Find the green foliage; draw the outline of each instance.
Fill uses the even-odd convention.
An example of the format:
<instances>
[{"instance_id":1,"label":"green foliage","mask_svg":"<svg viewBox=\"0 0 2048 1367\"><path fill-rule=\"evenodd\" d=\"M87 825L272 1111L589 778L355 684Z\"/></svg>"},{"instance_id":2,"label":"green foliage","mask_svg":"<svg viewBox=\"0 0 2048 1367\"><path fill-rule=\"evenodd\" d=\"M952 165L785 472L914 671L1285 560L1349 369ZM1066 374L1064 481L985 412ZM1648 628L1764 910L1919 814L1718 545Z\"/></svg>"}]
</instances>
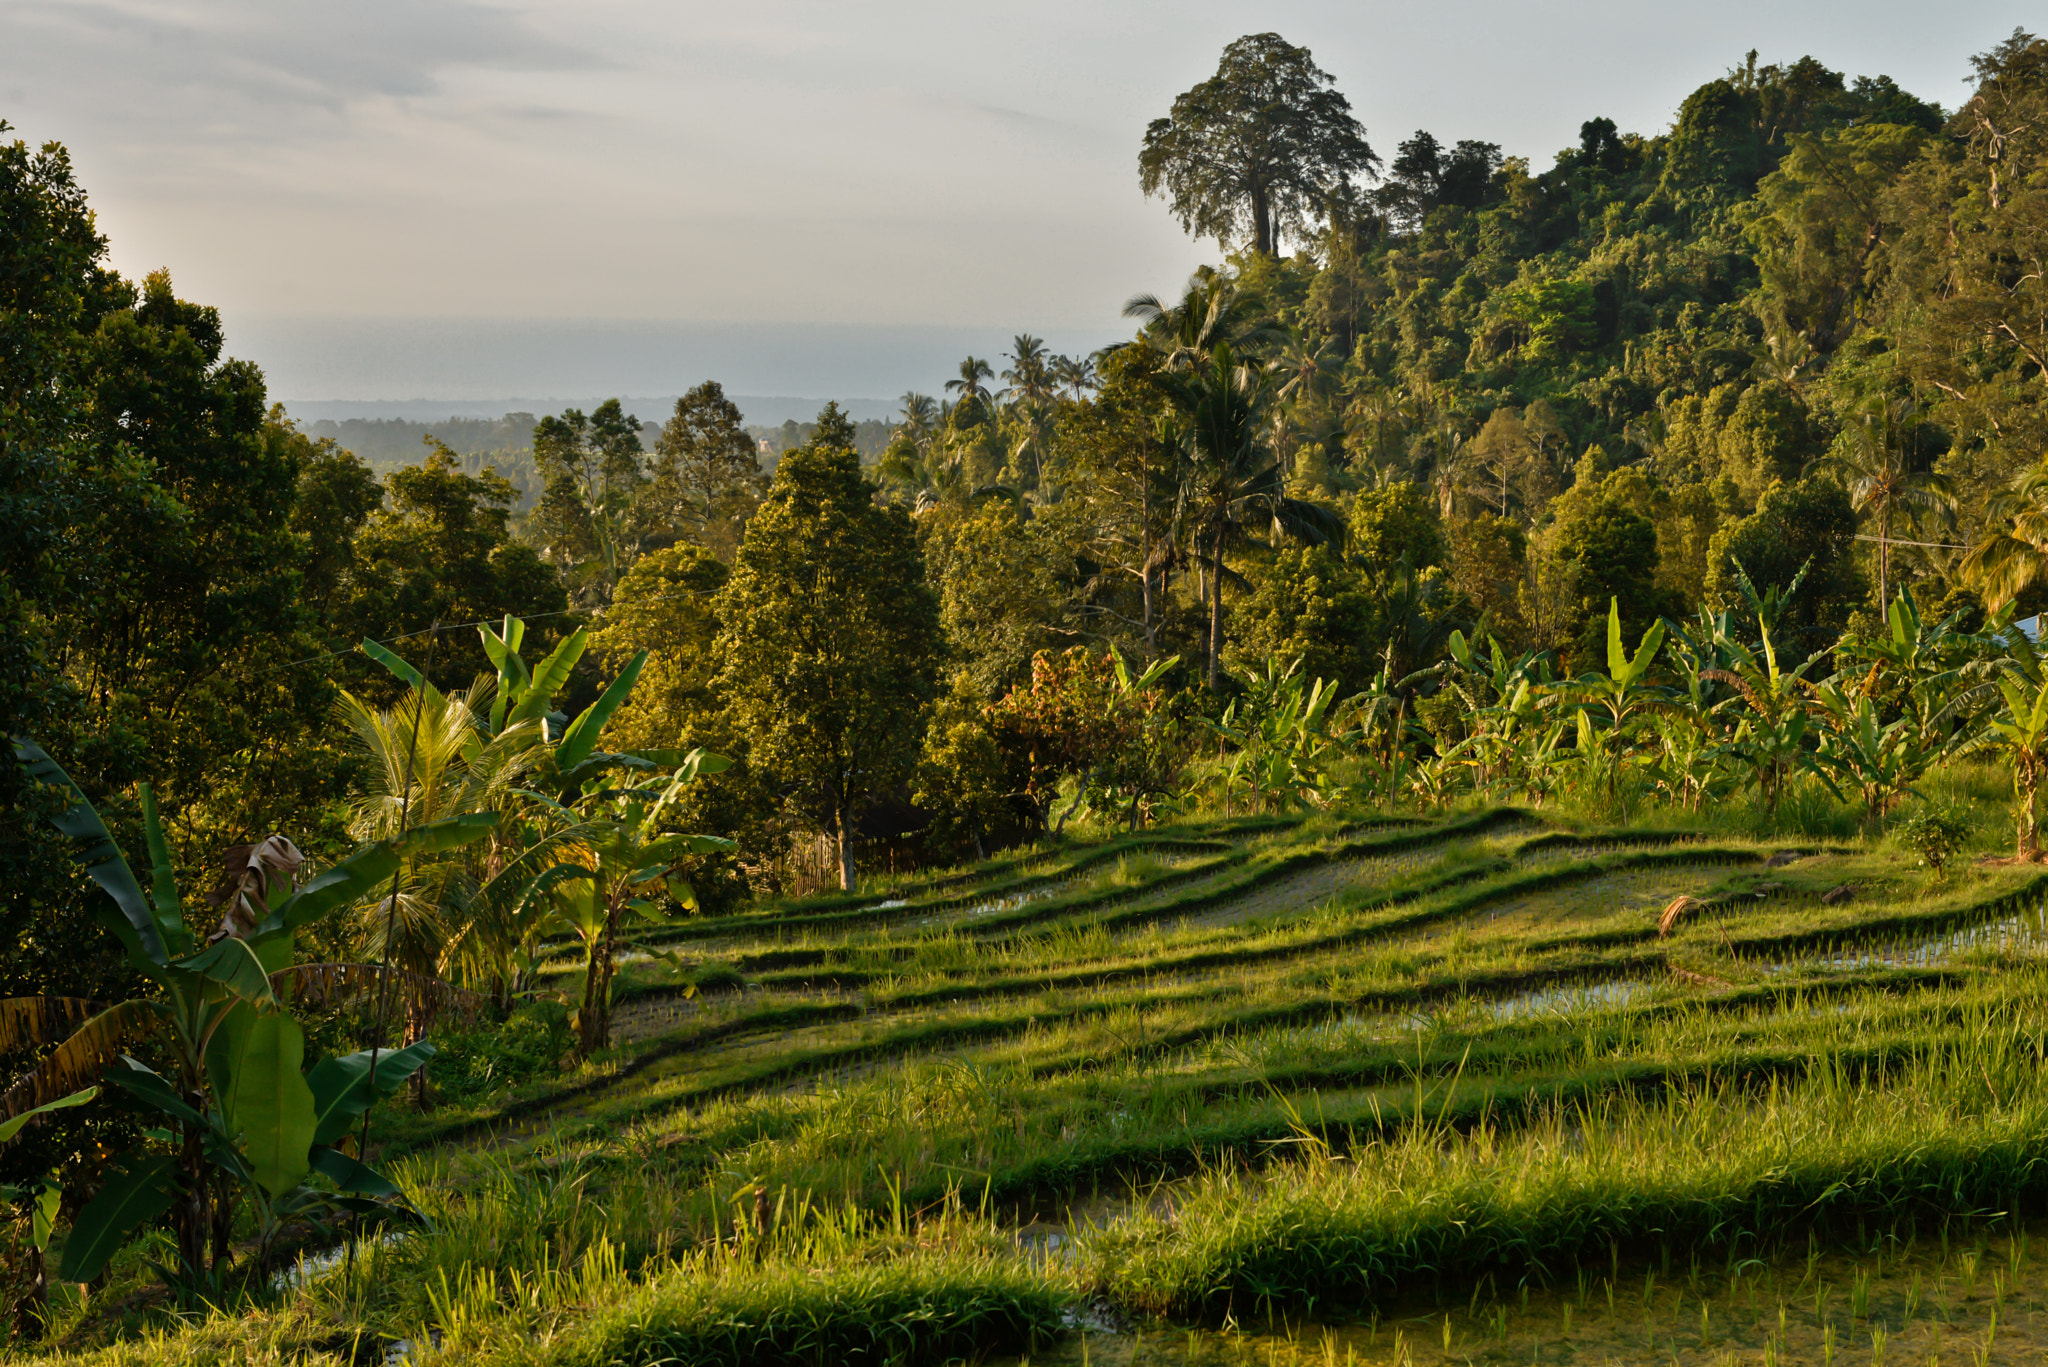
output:
<instances>
[{"instance_id":1,"label":"green foliage","mask_svg":"<svg viewBox=\"0 0 2048 1367\"><path fill-rule=\"evenodd\" d=\"M785 790L788 810L837 840L843 888L853 887L858 817L875 799L908 776L917 752L924 706L934 693L942 640L937 603L928 587L908 519L900 510L879 507L850 447L831 445L823 414L813 444L784 456L763 506L750 523L728 583L717 599L722 688L751 764Z\"/></svg>"},{"instance_id":2,"label":"green foliage","mask_svg":"<svg viewBox=\"0 0 2048 1367\"><path fill-rule=\"evenodd\" d=\"M178 1140L160 1135L128 1152L123 1168L77 1216L65 1244L61 1273L67 1281L91 1281L139 1226L171 1211L177 1260L169 1276L185 1298L218 1294L230 1251L218 1237L243 1195L252 1202L263 1242L275 1235L282 1217L332 1204L331 1198L300 1186L339 1135L322 1133L315 1080L303 1067L304 1031L272 986L292 965L295 931L384 885L405 858L476 840L493 824L489 816L426 821L408 832L366 846L301 886L294 879L303 857L279 837L231 856L220 898L228 907L220 938L200 949L186 922L160 821L144 787L144 824L153 870L147 895L92 806L64 771L31 743L15 741L16 759L41 781L69 790L74 801L55 824L82 847L94 879L108 896L102 919L159 994L125 1000L99 1011L59 1043L50 1028L76 1023L76 1015L56 1003L29 1017L42 1029L9 1030L57 1047L0 1099L7 1120L48 1109L80 1082L100 1074L177 1125ZM421 1064L431 1049L423 1045L414 1060L393 1056L381 1089L346 1089L326 1109L341 1119L359 1114ZM146 1041L162 1050L173 1066L167 1078L127 1053ZM404 1208L371 1203L358 1212L387 1218Z\"/></svg>"},{"instance_id":3,"label":"green foliage","mask_svg":"<svg viewBox=\"0 0 2048 1367\"><path fill-rule=\"evenodd\" d=\"M1964 847L1973 833L1973 825L1959 808L1945 804L1930 804L1892 826L1893 834L1917 854L1921 865L1929 869L1938 877L1945 877L1950 859Z\"/></svg>"},{"instance_id":4,"label":"green foliage","mask_svg":"<svg viewBox=\"0 0 2048 1367\"><path fill-rule=\"evenodd\" d=\"M1277 251L1282 234L1305 237L1313 220L1339 214L1352 201L1354 178L1379 165L1344 97L1331 88L1335 80L1314 65L1307 49L1294 47L1274 32L1242 37L1225 48L1216 75L1178 96L1169 115L1148 125L1138 166L1146 194L1165 194L1184 229L1197 237L1215 236L1224 248L1237 239L1261 254Z\"/></svg>"},{"instance_id":5,"label":"green foliage","mask_svg":"<svg viewBox=\"0 0 2048 1367\"><path fill-rule=\"evenodd\" d=\"M1715 536L1707 585L1708 602L1718 608L1733 608L1740 600L1735 578L1738 564L1760 590L1789 586L1803 572L1801 591L1773 625L1788 648L1808 653L1823 648L1840 635L1853 608L1869 591L1849 549L1857 523L1847 492L1840 486L1816 475L1793 484L1777 483L1765 490L1753 515L1734 523Z\"/></svg>"}]
</instances>

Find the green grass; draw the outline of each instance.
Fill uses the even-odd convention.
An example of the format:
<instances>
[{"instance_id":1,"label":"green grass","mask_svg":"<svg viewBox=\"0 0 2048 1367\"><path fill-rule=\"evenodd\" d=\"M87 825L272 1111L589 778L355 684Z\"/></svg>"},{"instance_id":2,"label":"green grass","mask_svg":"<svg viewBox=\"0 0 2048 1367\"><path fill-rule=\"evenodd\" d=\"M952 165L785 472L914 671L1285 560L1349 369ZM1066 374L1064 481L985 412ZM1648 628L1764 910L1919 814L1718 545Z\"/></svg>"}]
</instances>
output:
<instances>
[{"instance_id":1,"label":"green grass","mask_svg":"<svg viewBox=\"0 0 2048 1367\"><path fill-rule=\"evenodd\" d=\"M117 1264L112 1289L59 1315L68 1348L117 1361L295 1361L349 1333L438 1343L449 1362L919 1361L1041 1351L1088 1298L1191 1320L1398 1304L1425 1288L1570 1279L1584 1266L1771 1253L1785 1237L1841 1242L1858 1221L1897 1225L2048 1208L2048 1097L2039 1076L2048 875L1965 860L1939 881L1886 840L1801 797L1774 821L1735 808L1619 826L1612 811L1474 807L1426 821L1365 813L1235 819L1042 847L850 898L826 895L692 924L671 939L684 961L636 960L618 982L620 1047L568 1074L553 1071L564 1037L540 1010L450 1040L435 1111L380 1116L378 1144L433 1221L432 1231L363 1250L355 1264L180 1327L149 1296L140 1252ZM1979 804L1979 854L2000 848L2003 815L1985 777L1966 767L1943 777L1946 798ZM1665 937L1656 916L1680 892L1702 904ZM1048 1223L1067 1238L1055 1260L1016 1234Z\"/></svg>"}]
</instances>

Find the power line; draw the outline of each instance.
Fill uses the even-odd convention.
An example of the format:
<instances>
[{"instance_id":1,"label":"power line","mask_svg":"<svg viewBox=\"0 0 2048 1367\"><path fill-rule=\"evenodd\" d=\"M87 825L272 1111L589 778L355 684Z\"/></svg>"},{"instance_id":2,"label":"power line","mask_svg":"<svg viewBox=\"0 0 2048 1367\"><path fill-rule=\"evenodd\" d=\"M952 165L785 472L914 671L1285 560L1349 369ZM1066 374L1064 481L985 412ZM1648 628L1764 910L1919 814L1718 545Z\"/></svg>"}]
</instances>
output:
<instances>
[{"instance_id":1,"label":"power line","mask_svg":"<svg viewBox=\"0 0 2048 1367\"><path fill-rule=\"evenodd\" d=\"M508 613L477 621L439 625L406 633L372 643L387 646L412 638L500 623L508 615L525 622L536 621L558 616L579 614L581 609L570 609L530 613ZM332 651L258 671L253 677L258 677L307 664L340 658L354 653L359 647L351 646L342 650ZM699 598L711 596L717 590L682 590L666 594L637 598L625 606L684 598Z\"/></svg>"},{"instance_id":2,"label":"power line","mask_svg":"<svg viewBox=\"0 0 2048 1367\"><path fill-rule=\"evenodd\" d=\"M1906 546L1966 550L1976 549L1971 546L1952 543L1938 543L1918 541L1911 541L1894 538L1855 534L1853 539L1897 546Z\"/></svg>"}]
</instances>

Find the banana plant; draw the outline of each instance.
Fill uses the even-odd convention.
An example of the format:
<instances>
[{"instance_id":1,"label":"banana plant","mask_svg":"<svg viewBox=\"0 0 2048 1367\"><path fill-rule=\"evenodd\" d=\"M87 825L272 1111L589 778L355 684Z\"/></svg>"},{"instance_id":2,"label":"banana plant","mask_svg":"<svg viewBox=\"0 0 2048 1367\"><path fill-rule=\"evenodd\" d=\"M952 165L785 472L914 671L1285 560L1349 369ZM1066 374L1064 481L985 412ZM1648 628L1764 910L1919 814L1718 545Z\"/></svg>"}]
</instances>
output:
<instances>
[{"instance_id":1,"label":"banana plant","mask_svg":"<svg viewBox=\"0 0 2048 1367\"><path fill-rule=\"evenodd\" d=\"M1578 742L1582 763L1603 776L1610 800L1615 796L1619 770L1632 742L1634 723L1645 713L1664 702L1665 692L1646 682L1666 635L1663 622L1653 623L1645 632L1632 656L1624 646L1616 599L1611 598L1607 637L1607 672L1589 672L1559 686L1559 694L1579 709Z\"/></svg>"},{"instance_id":2,"label":"banana plant","mask_svg":"<svg viewBox=\"0 0 2048 1367\"><path fill-rule=\"evenodd\" d=\"M554 697L566 685L588 646L588 629L578 627L530 671L519 654L526 626L521 619L507 615L499 632L486 625L479 628L485 650L498 672L498 684L488 720L488 736L536 719L548 725L553 744L551 754L554 771L550 784L563 794L573 794L587 781L606 769L633 768L647 771L673 766L680 756L598 752L595 745L604 726L628 698L650 655L646 650L637 651L599 697L573 720L551 710Z\"/></svg>"},{"instance_id":3,"label":"banana plant","mask_svg":"<svg viewBox=\"0 0 2048 1367\"><path fill-rule=\"evenodd\" d=\"M1760 650L1729 641L1730 668L1700 670L1701 679L1731 684L1739 696L1745 709L1731 739L1714 750L1748 767L1765 801L1767 817L1774 816L1785 781L1797 770L1815 771L1815 761L1806 747L1808 716L1806 672L1824 657L1816 654L1789 671L1781 667L1769 627L1760 625Z\"/></svg>"},{"instance_id":4,"label":"banana plant","mask_svg":"<svg viewBox=\"0 0 2048 1367\"><path fill-rule=\"evenodd\" d=\"M584 796L581 809L564 806L539 793L527 794L560 821L558 856L534 880L533 895L547 895L560 925L577 939L583 956L583 985L574 1018L578 1056L587 1057L609 1045L612 984L627 918L659 924L667 919L655 897L664 892L679 905L694 906L695 893L675 868L687 856L731 849L734 842L719 837L667 831L662 815L686 783L729 767L725 757L694 749L669 778L626 789L603 790Z\"/></svg>"},{"instance_id":5,"label":"banana plant","mask_svg":"<svg viewBox=\"0 0 2048 1367\"><path fill-rule=\"evenodd\" d=\"M1447 673L1444 685L1460 698L1470 730L1470 762L1475 769L1475 785L1483 791L1513 780L1523 772L1522 755L1526 731L1542 724L1542 692L1552 684L1548 655L1533 650L1511 660L1497 639L1489 635L1490 659L1480 654L1475 643L1468 643L1461 632L1453 631L1449 644L1451 658L1458 668Z\"/></svg>"},{"instance_id":6,"label":"banana plant","mask_svg":"<svg viewBox=\"0 0 2048 1367\"><path fill-rule=\"evenodd\" d=\"M1244 695L1232 701L1212 729L1235 749L1226 772L1226 785L1232 790L1242 787L1249 795L1253 810L1264 810L1270 802L1286 808L1323 802L1328 785L1327 762L1333 747L1325 726L1325 717L1336 696L1335 686L1321 679L1306 681L1299 672L1299 661L1283 671L1277 660L1268 660L1263 673L1254 675Z\"/></svg>"},{"instance_id":7,"label":"banana plant","mask_svg":"<svg viewBox=\"0 0 2048 1367\"><path fill-rule=\"evenodd\" d=\"M410 688L392 712L377 713L345 694L340 711L383 782L358 808L357 835L380 835L421 810L496 810L515 817L517 783L548 789L557 803L571 802L584 787L614 769L653 771L681 763L679 751L614 754L596 749L603 727L629 697L648 655L637 651L598 699L573 719L550 709L587 649L588 633L579 627L530 669L521 654L526 623L508 614L499 628L480 626L481 642L497 673L459 695L443 695L408 661L371 640L361 648ZM560 833L538 834L531 823L510 819L500 824L481 848L439 863L430 878L416 880L410 901L396 907L380 902L361 908L373 947L397 957L417 982L430 988L434 976L459 969L485 989L501 1015L519 990L548 912L548 901L532 891L534 880L552 861ZM425 1029L427 1013L414 992L410 1034Z\"/></svg>"},{"instance_id":8,"label":"banana plant","mask_svg":"<svg viewBox=\"0 0 2048 1367\"><path fill-rule=\"evenodd\" d=\"M2000 680L1999 689L2004 706L1991 720L1985 739L1988 748L2005 751L2013 764L2017 830L2016 855L2023 860L2039 860L2041 856L2037 802L2040 790L2048 776L2048 682L2037 682L2014 674Z\"/></svg>"},{"instance_id":9,"label":"banana plant","mask_svg":"<svg viewBox=\"0 0 2048 1367\"><path fill-rule=\"evenodd\" d=\"M0 1001L0 1032L13 1044L55 1044L55 1048L0 1096L0 1125L49 1109L87 1083L108 1082L172 1123L123 1156L65 1236L59 1277L90 1281L138 1228L168 1214L178 1266L166 1275L187 1296L217 1294L227 1264L234 1209L246 1195L267 1234L282 1216L322 1203L303 1183L315 1171L332 1181L340 1195L325 1201L367 1216L395 1212L391 1184L337 1147L350 1122L427 1060L432 1046L329 1060L304 1068L305 1035L286 1004L299 968L292 964L296 931L353 903L393 877L401 862L482 838L496 817L475 813L422 825L398 839L375 841L299 885L297 851L279 836L240 851L218 899L226 905L220 928L202 943L191 929L150 787L139 788L151 879L146 892L93 806L61 766L31 741L15 739L14 755L32 780L68 793L72 801L53 823L79 846L89 876L107 896L94 909L154 993L109 1005L68 998L17 998ZM147 1040L170 1066L161 1074L128 1052Z\"/></svg>"},{"instance_id":10,"label":"banana plant","mask_svg":"<svg viewBox=\"0 0 2048 1367\"><path fill-rule=\"evenodd\" d=\"M48 1316L48 1280L45 1259L61 1204L62 1187L55 1177L47 1173L14 1183L0 1185L0 1205L26 1210L12 1221L16 1250L9 1260L21 1266L27 1286L14 1307L17 1330L39 1338ZM0 1123L0 1147L40 1116L91 1102L102 1090L95 1085L30 1110Z\"/></svg>"},{"instance_id":11,"label":"banana plant","mask_svg":"<svg viewBox=\"0 0 2048 1367\"><path fill-rule=\"evenodd\" d=\"M1887 724L1880 721L1878 703L1867 693L1845 689L1838 678L1818 687L1814 693L1824 722L1814 760L1816 772L1838 797L1846 798L1844 789L1853 790L1862 803L1866 822L1881 822L1893 802L1909 791L1947 747L1945 738L1922 731L1913 715L1900 716Z\"/></svg>"},{"instance_id":12,"label":"banana plant","mask_svg":"<svg viewBox=\"0 0 2048 1367\"><path fill-rule=\"evenodd\" d=\"M1996 614L1983 635L1958 630L1959 613L1931 625L1923 619L1908 588L1902 588L1887 611L1884 631L1873 636L1846 636L1840 647L1846 677L1852 664L1864 674L1853 689L1877 699L1881 713L1910 719L1914 748L1936 756L1965 746L1974 738L1997 700L1996 680L1999 662L2013 657L2000 638L2011 615L2010 603Z\"/></svg>"}]
</instances>

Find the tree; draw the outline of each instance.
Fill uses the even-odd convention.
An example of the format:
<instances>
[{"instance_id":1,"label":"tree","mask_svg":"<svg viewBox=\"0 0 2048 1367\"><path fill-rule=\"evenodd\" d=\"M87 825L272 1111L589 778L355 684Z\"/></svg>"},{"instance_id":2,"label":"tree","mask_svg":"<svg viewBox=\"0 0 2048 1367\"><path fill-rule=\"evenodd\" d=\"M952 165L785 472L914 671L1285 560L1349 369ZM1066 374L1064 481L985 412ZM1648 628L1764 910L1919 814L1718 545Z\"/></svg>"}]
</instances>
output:
<instances>
[{"instance_id":1,"label":"tree","mask_svg":"<svg viewBox=\"0 0 2048 1367\"><path fill-rule=\"evenodd\" d=\"M652 530L697 541L722 560L730 558L765 485L754 440L744 430L742 414L716 381L705 381L680 398L656 441L649 485L639 497L640 519Z\"/></svg>"},{"instance_id":2,"label":"tree","mask_svg":"<svg viewBox=\"0 0 2048 1367\"><path fill-rule=\"evenodd\" d=\"M1536 457L1535 447L1521 414L1512 407L1504 406L1495 410L1469 444L1471 459L1487 477L1486 484L1475 489L1494 504L1494 512L1503 519L1508 516L1512 492Z\"/></svg>"},{"instance_id":3,"label":"tree","mask_svg":"<svg viewBox=\"0 0 2048 1367\"><path fill-rule=\"evenodd\" d=\"M988 361L969 355L960 364L958 378L945 381L945 390L958 396L954 411L956 422L979 419L985 412L993 396L982 382L994 377L994 370Z\"/></svg>"},{"instance_id":4,"label":"tree","mask_svg":"<svg viewBox=\"0 0 2048 1367\"><path fill-rule=\"evenodd\" d=\"M460 456L432 438L427 461L395 471L386 480L386 505L371 515L355 542L347 599L338 609L330 629L343 638L386 640L441 624L489 620L509 614L531 616L546 623L535 636L559 637L568 598L561 577L526 543L512 539L508 523L516 495L510 483L489 467L476 477L462 472ZM490 664L477 641L465 632L446 636L432 659L431 680L443 689L464 687ZM396 695L389 677L378 671L363 686L381 700Z\"/></svg>"},{"instance_id":5,"label":"tree","mask_svg":"<svg viewBox=\"0 0 2048 1367\"><path fill-rule=\"evenodd\" d=\"M821 415L816 438L783 457L762 507L749 524L728 583L716 601L722 669L718 681L752 764L783 786L790 811L836 841L843 889L855 886L856 822L871 799L906 779L917 757L923 706L934 694L943 641L937 611L907 514L877 506L854 449L822 440L832 425Z\"/></svg>"},{"instance_id":6,"label":"tree","mask_svg":"<svg viewBox=\"0 0 2048 1367\"><path fill-rule=\"evenodd\" d=\"M1719 608L1734 608L1740 601L1737 567L1762 591L1786 588L1804 569L1805 577L1775 627L1779 641L1800 657L1831 645L1868 590L1851 553L1857 521L1849 493L1829 479L1816 474L1794 484L1776 483L1765 491L1755 514L1725 527L1712 538L1707 586L1708 600Z\"/></svg>"},{"instance_id":7,"label":"tree","mask_svg":"<svg viewBox=\"0 0 2048 1367\"><path fill-rule=\"evenodd\" d=\"M743 900L750 890L741 862L759 865L770 860L775 799L755 769L713 683L719 667L717 597L731 576L728 568L699 546L681 545L645 554L621 581L601 628L592 637L591 652L601 665L616 672L643 650L648 655L630 700L613 716L605 735L615 749L644 751L704 749L728 758L732 765L720 773L706 770L673 798L668 812L683 829L718 832L735 840L737 852L698 853L681 861L701 911Z\"/></svg>"},{"instance_id":8,"label":"tree","mask_svg":"<svg viewBox=\"0 0 2048 1367\"><path fill-rule=\"evenodd\" d=\"M1206 556L1209 619L1206 678L1211 692L1215 691L1224 640L1223 584L1225 547L1248 540L1256 527L1274 534L1315 545L1342 533L1341 519L1324 507L1286 496L1278 465L1266 443L1265 409L1270 399L1272 371L1239 361L1229 343L1224 341L1185 369L1167 375L1167 388L1185 423L1191 457L1181 468L1181 487L1176 496L1199 553Z\"/></svg>"},{"instance_id":9,"label":"tree","mask_svg":"<svg viewBox=\"0 0 2048 1367\"><path fill-rule=\"evenodd\" d=\"M948 505L930 510L918 519L928 576L939 596L942 627L963 673L982 694L994 698L1029 676L1033 655L1048 646L1068 593L1061 579L1061 547L1041 534L1040 519L1030 518L1010 499L992 496L977 505Z\"/></svg>"},{"instance_id":10,"label":"tree","mask_svg":"<svg viewBox=\"0 0 2048 1367\"><path fill-rule=\"evenodd\" d=\"M1389 168L1388 182L1375 194L1380 206L1403 231L1416 232L1434 209L1443 204L1475 210L1485 202L1504 160L1498 144L1464 139L1447 151L1429 132L1418 130L1414 137L1401 143Z\"/></svg>"},{"instance_id":11,"label":"tree","mask_svg":"<svg viewBox=\"0 0 2048 1367\"><path fill-rule=\"evenodd\" d=\"M1256 253L1273 254L1282 235L1305 236L1312 219L1329 217L1351 201L1354 177L1372 175L1380 163L1331 76L1314 65L1310 53L1269 32L1240 38L1225 49L1216 75L1178 96L1169 115L1149 125L1138 162L1144 193L1166 197L1185 231L1199 237L1214 237L1227 250L1233 240L1248 240Z\"/></svg>"},{"instance_id":12,"label":"tree","mask_svg":"<svg viewBox=\"0 0 2048 1367\"><path fill-rule=\"evenodd\" d=\"M565 523L574 522L574 507L579 504L587 517L589 544L584 556L591 574L591 587L602 602L638 551L628 528L634 504L645 479L639 419L625 414L618 398L601 404L587 416L574 408L542 419L533 430L534 461L547 482L544 502L551 501ZM561 559L564 569L577 562Z\"/></svg>"},{"instance_id":13,"label":"tree","mask_svg":"<svg viewBox=\"0 0 2048 1367\"><path fill-rule=\"evenodd\" d=\"M1948 478L1933 470L1915 467L1913 433L1918 424L1918 412L1909 401L1880 396L1872 400L1845 425L1824 466L1843 478L1854 508L1873 517L1878 535L1878 603L1881 609L1888 606L1894 529L1912 531L1918 513L1947 505L1950 488Z\"/></svg>"}]
</instances>

